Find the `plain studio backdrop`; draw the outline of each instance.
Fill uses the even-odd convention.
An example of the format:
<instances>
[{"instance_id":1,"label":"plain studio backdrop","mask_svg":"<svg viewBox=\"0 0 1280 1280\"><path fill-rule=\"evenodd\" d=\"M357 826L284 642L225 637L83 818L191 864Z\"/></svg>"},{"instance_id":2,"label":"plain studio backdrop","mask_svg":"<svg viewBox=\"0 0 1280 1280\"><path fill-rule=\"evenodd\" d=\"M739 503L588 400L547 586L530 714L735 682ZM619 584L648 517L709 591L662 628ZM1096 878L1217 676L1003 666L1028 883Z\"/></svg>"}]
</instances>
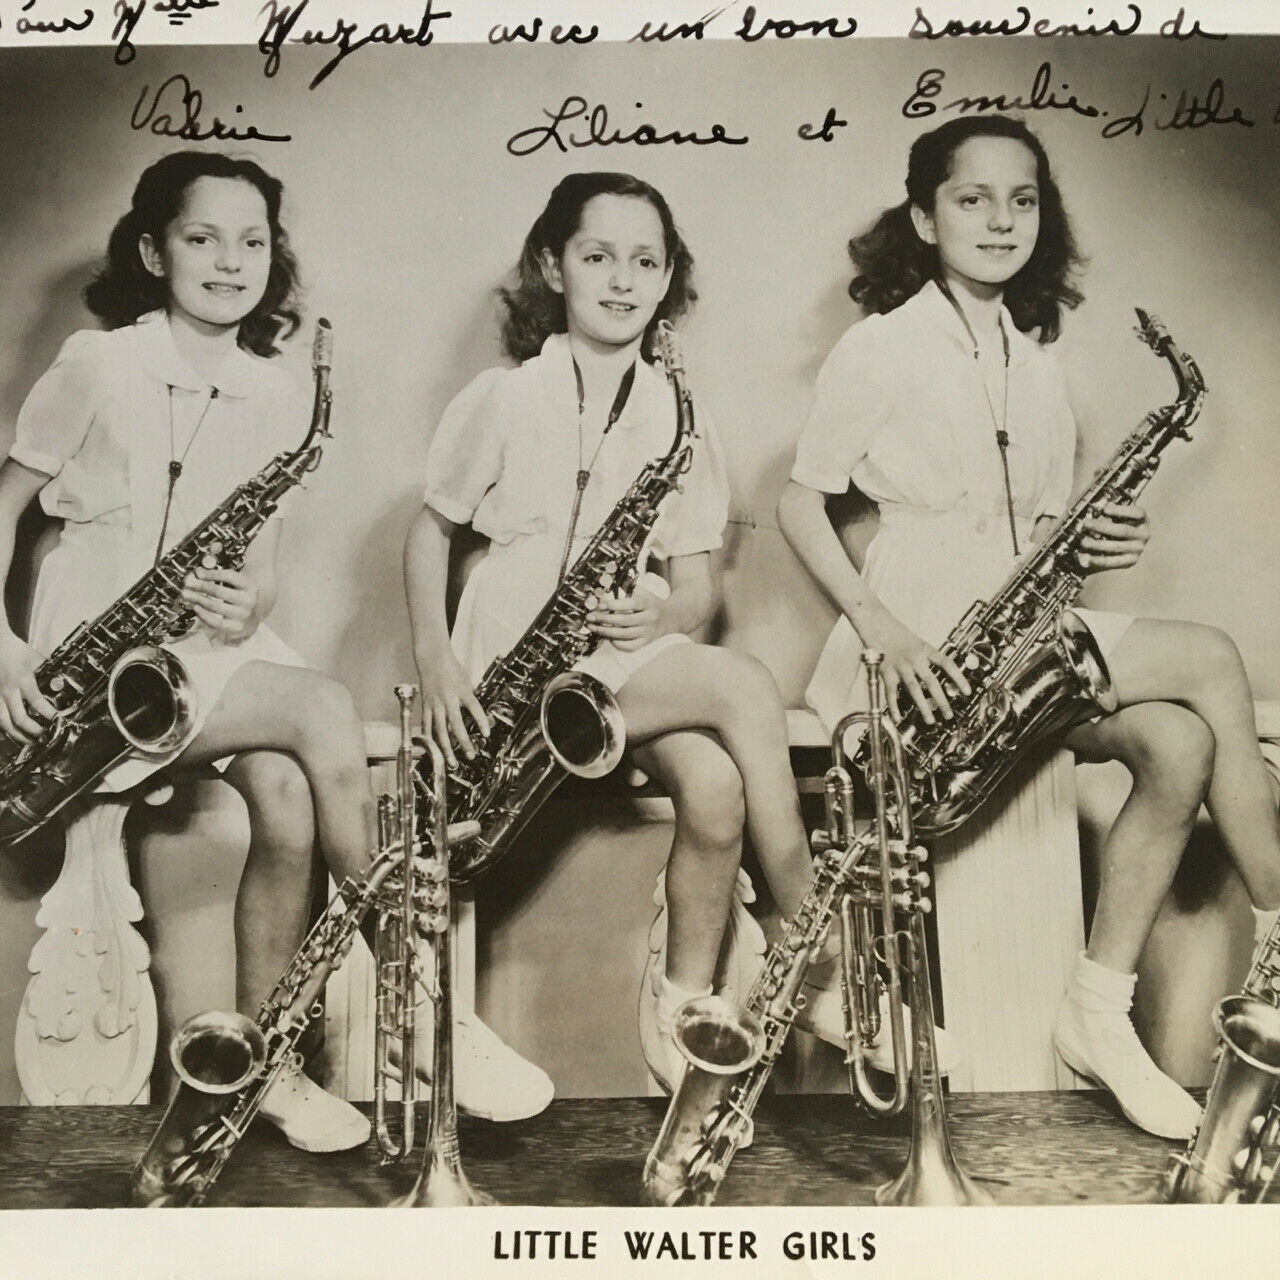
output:
<instances>
[{"instance_id":1,"label":"plain studio backdrop","mask_svg":"<svg viewBox=\"0 0 1280 1280\"><path fill-rule=\"evenodd\" d=\"M695 258L699 303L683 330L690 387L720 425L734 495L724 557L723 642L764 659L795 706L833 615L778 534L773 514L821 361L858 312L848 298L846 240L902 194L908 147L917 133L948 118L905 119L901 107L926 67L946 71L939 105L965 94L1028 95L1039 63L1050 61L1054 91L1119 115L1136 109L1149 83L1152 103L1143 135L1102 140L1099 122L1059 109L1026 116L1045 141L1088 265L1085 298L1058 343L1079 421L1077 486L1146 412L1174 397L1170 371L1132 336L1135 304L1153 311L1202 367L1210 392L1192 444L1175 444L1145 498L1155 536L1138 567L1091 582L1085 602L1135 613L1193 619L1225 628L1239 643L1259 698L1280 698L1280 597L1272 582L1280 540L1280 410L1280 200L1272 91L1276 41L1050 40L940 41L709 42L683 46L369 48L345 61L315 92L305 87L326 54L291 46L275 79L265 78L255 49L141 49L130 67L113 66L110 50L0 52L0 106L7 156L0 214L0 435L6 448L21 401L69 332L93 323L78 299L144 166L183 143L129 128L136 100L179 72L204 94L205 114L293 136L292 143L228 145L255 155L286 184L284 219L303 269L307 323L287 357L304 379L311 321L325 314L335 329L333 441L288 525L274 628L314 666L348 684L367 719L392 716L392 686L413 673L400 567L403 536L420 502L427 445L443 407L479 371L500 361L493 296L555 181L572 169L629 169L664 192ZM746 146L610 146L509 155L507 138L542 123L570 93L607 106L611 127L749 134ZM1258 124L1158 131L1152 124L1184 88L1203 97L1215 77ZM31 931L31 877L8 869L14 940L0 982L0 1031L20 998ZM846 122L829 142L799 140L798 127L819 125L830 107ZM561 131L584 136L581 119Z\"/></svg>"}]
</instances>

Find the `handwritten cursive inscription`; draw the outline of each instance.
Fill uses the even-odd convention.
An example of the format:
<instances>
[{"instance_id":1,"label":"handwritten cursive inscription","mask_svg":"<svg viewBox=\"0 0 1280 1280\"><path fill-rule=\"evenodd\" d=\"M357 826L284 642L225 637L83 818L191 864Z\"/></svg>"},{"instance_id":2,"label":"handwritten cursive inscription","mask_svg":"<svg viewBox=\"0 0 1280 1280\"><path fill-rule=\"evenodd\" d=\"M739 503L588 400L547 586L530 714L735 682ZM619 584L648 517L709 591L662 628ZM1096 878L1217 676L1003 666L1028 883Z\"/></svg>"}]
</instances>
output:
<instances>
[{"instance_id":1,"label":"handwritten cursive inscription","mask_svg":"<svg viewBox=\"0 0 1280 1280\"><path fill-rule=\"evenodd\" d=\"M126 65L132 62L136 55L136 49L132 42L132 36L147 8L147 0L140 0L135 4L131 4L126 0L116 0L113 10L116 20L111 37L116 43L113 59L117 65Z\"/></svg>"},{"instance_id":2,"label":"handwritten cursive inscription","mask_svg":"<svg viewBox=\"0 0 1280 1280\"><path fill-rule=\"evenodd\" d=\"M132 112L130 124L134 131L148 131L155 135L193 141L222 140L276 142L289 142L292 135L264 133L251 124L228 125L215 115L207 125L202 121L203 95L184 74L179 73L169 77L152 93L149 85L144 85ZM240 114L244 108L238 103L234 110Z\"/></svg>"},{"instance_id":3,"label":"handwritten cursive inscription","mask_svg":"<svg viewBox=\"0 0 1280 1280\"><path fill-rule=\"evenodd\" d=\"M268 0L259 13L267 18L258 40L258 49L264 56L264 74L270 78L278 72L284 43L334 46L337 50L308 84L313 91L329 77L346 58L371 44L425 47L433 42L435 25L452 17L452 11L434 9L434 0L427 0L417 27L379 23L364 32L358 23L339 17L331 28L322 30L302 29L294 32L309 4L309 0L300 0L295 4L283 4L276 0Z\"/></svg>"},{"instance_id":4,"label":"handwritten cursive inscription","mask_svg":"<svg viewBox=\"0 0 1280 1280\"><path fill-rule=\"evenodd\" d=\"M1213 81L1203 97L1181 88L1171 106L1155 109L1149 122L1156 131L1194 130L1214 125L1234 125L1251 129L1256 123L1239 107L1227 108L1225 104L1226 90L1223 80L1219 78ZM1104 138L1113 139L1127 135L1140 136L1148 122L1148 109L1151 105L1152 90L1149 84L1136 111L1110 119L1100 132ZM1160 92L1157 99L1164 104L1169 104L1169 94Z\"/></svg>"},{"instance_id":5,"label":"handwritten cursive inscription","mask_svg":"<svg viewBox=\"0 0 1280 1280\"><path fill-rule=\"evenodd\" d=\"M42 19L20 16L15 23L16 32L20 35L33 34L61 34L71 31L85 31L94 21L94 12L86 7L79 18L67 16L56 19ZM28 14L34 7L36 0L26 0L22 7L22 15Z\"/></svg>"},{"instance_id":6,"label":"handwritten cursive inscription","mask_svg":"<svg viewBox=\"0 0 1280 1280\"><path fill-rule=\"evenodd\" d=\"M786 19L764 18L757 21L757 12L754 6L748 5L743 12L741 24L733 35L746 42L755 42L768 37L785 40L804 35L811 36L825 36L838 39L853 36L856 32L858 24L853 16L844 20L844 25L836 18L801 21Z\"/></svg>"},{"instance_id":7,"label":"handwritten cursive inscription","mask_svg":"<svg viewBox=\"0 0 1280 1280\"><path fill-rule=\"evenodd\" d=\"M715 122L706 133L677 129L661 132L652 124L642 123L628 130L610 127L607 105L600 104L590 107L583 97L570 94L555 111L542 110L549 123L520 130L511 136L506 143L506 150L515 157L533 154L549 144L553 144L564 154L572 148L626 144L638 145L689 144L700 146L720 144L735 146L747 144L748 136L731 136L723 125ZM582 127L571 131L565 128L572 121L583 121ZM636 102L636 110L643 110L643 103Z\"/></svg>"},{"instance_id":8,"label":"handwritten cursive inscription","mask_svg":"<svg viewBox=\"0 0 1280 1280\"><path fill-rule=\"evenodd\" d=\"M1095 36L1130 35L1137 32L1142 22L1142 13L1137 5L1131 3L1125 6L1128 12L1125 19L1112 18L1105 22L1057 22L1044 18L1034 18L1031 9L1019 4L1009 17L997 19L932 18L918 6L908 34L909 38L934 40L968 36L998 36L1031 34L1038 37ZM1087 11L1091 16L1094 10L1090 7Z\"/></svg>"},{"instance_id":9,"label":"handwritten cursive inscription","mask_svg":"<svg viewBox=\"0 0 1280 1280\"><path fill-rule=\"evenodd\" d=\"M1052 87L1053 77L1051 64L1047 61L1041 64L1034 76L1030 93L1026 95L980 94L960 97L939 106L932 100L940 96L946 73L940 68L929 68L919 75L913 92L903 104L902 114L910 119L929 116L940 110L961 112L1065 110L1087 118L1096 118L1103 114L1097 107L1080 102L1067 84L1061 84L1062 96Z\"/></svg>"},{"instance_id":10,"label":"handwritten cursive inscription","mask_svg":"<svg viewBox=\"0 0 1280 1280\"><path fill-rule=\"evenodd\" d=\"M165 13L171 26L181 25L196 12L219 7L220 0L155 0L154 8L157 13Z\"/></svg>"}]
</instances>

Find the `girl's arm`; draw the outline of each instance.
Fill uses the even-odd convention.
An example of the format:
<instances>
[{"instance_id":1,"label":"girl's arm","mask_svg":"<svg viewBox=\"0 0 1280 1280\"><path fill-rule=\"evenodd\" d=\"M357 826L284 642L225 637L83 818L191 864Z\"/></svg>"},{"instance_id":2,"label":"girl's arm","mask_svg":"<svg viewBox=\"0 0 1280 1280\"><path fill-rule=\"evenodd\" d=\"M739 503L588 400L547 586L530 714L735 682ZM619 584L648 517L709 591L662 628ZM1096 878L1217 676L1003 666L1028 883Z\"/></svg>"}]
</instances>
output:
<instances>
[{"instance_id":1,"label":"girl's arm","mask_svg":"<svg viewBox=\"0 0 1280 1280\"><path fill-rule=\"evenodd\" d=\"M471 683L451 648L446 617L446 594L450 547L456 525L433 508L424 505L407 534L404 552L404 573L413 647L423 698L424 729L439 743L451 767L456 767L455 742L470 758L476 751L462 713L465 708L483 736L488 736L490 725Z\"/></svg>"},{"instance_id":2,"label":"girl's arm","mask_svg":"<svg viewBox=\"0 0 1280 1280\"><path fill-rule=\"evenodd\" d=\"M184 583L183 597L209 631L226 642L237 643L248 639L274 608L278 588L276 565L282 522L276 519L268 522L247 549L241 569L201 568L189 575Z\"/></svg>"},{"instance_id":3,"label":"girl's arm","mask_svg":"<svg viewBox=\"0 0 1280 1280\"><path fill-rule=\"evenodd\" d=\"M948 720L953 713L935 667L941 670L966 696L970 691L967 680L953 661L913 634L896 619L873 592L852 563L826 513L824 493L791 480L784 490L777 507L778 525L797 556L848 619L864 646L884 653L883 669L890 707L895 705L899 686L904 685L928 724L935 722L930 700Z\"/></svg>"},{"instance_id":4,"label":"girl's arm","mask_svg":"<svg viewBox=\"0 0 1280 1280\"><path fill-rule=\"evenodd\" d=\"M0 608L0 732L19 741L26 741L41 732L41 725L32 713L47 719L54 714L54 707L40 692L33 675L43 656L20 639L10 628L4 611ZM0 583L6 582L11 565L18 521L34 497L49 480L48 476L24 466L8 457L0 466Z\"/></svg>"},{"instance_id":5,"label":"girl's arm","mask_svg":"<svg viewBox=\"0 0 1280 1280\"><path fill-rule=\"evenodd\" d=\"M708 551L669 558L667 563L670 592L665 600L641 586L629 597L606 596L586 617L593 631L625 651L635 650L663 635L692 633L709 621L720 601Z\"/></svg>"}]
</instances>

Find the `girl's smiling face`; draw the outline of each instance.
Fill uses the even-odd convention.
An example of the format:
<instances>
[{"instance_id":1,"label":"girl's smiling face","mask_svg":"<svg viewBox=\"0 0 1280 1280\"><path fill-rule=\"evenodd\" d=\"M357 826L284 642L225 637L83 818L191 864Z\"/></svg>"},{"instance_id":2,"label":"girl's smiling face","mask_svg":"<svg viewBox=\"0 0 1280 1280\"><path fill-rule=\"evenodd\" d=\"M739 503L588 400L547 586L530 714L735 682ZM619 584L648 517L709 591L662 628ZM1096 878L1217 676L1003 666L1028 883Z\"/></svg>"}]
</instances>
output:
<instances>
[{"instance_id":1,"label":"girl's smiling face","mask_svg":"<svg viewBox=\"0 0 1280 1280\"><path fill-rule=\"evenodd\" d=\"M166 227L162 245L156 245L150 235L142 236L139 247L146 269L166 281L169 311L202 332L219 332L237 326L258 304L264 295L271 266L271 233L266 202L253 183L235 178L201 176L188 186L180 214Z\"/></svg>"},{"instance_id":2,"label":"girl's smiling face","mask_svg":"<svg viewBox=\"0 0 1280 1280\"><path fill-rule=\"evenodd\" d=\"M911 212L917 232L923 240L937 246L943 277L981 295L995 295L1026 264L1035 248L1040 219L1036 156L1018 139L978 135L963 142L953 153L950 174L937 189L932 213L913 205Z\"/></svg>"},{"instance_id":3,"label":"girl's smiling face","mask_svg":"<svg viewBox=\"0 0 1280 1280\"><path fill-rule=\"evenodd\" d=\"M653 205L641 197L599 194L584 203L576 232L569 238L558 262L548 251L543 254L542 268L549 287L565 297L568 333L603 353L638 342L666 294L673 266L667 261L662 220Z\"/></svg>"}]
</instances>

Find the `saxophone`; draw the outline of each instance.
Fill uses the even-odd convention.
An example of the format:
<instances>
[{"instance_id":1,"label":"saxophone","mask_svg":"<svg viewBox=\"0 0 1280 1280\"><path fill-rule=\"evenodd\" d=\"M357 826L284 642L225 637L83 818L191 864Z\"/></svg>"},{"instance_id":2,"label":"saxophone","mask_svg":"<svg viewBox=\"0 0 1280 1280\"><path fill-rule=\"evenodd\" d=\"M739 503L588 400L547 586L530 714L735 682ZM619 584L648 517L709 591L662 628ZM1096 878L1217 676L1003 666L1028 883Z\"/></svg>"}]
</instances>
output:
<instances>
[{"instance_id":1,"label":"saxophone","mask_svg":"<svg viewBox=\"0 0 1280 1280\"><path fill-rule=\"evenodd\" d=\"M925 850L914 845L907 778L898 732L884 712L880 654L864 653L870 710L845 716L832 737L833 764L824 781L827 826L813 833L817 857L813 882L780 940L770 950L742 1010L716 995L696 998L678 1010L672 1033L687 1064L644 1170L645 1191L659 1205L710 1205L737 1150L751 1140L754 1110L804 1000L801 987L837 916L841 925L840 964L850 1090L873 1115L893 1116L912 1103L912 1139L908 1161L898 1178L877 1190L877 1203L939 1205L986 1204L992 1199L957 1166L950 1144L936 1056L933 1012L923 920L929 908ZM842 748L845 732L855 724L863 725L874 757L875 820L870 829L856 831L853 818L853 780ZM883 1097L870 1082L865 1061L880 1027L879 996L886 991L895 1063L892 1093ZM903 1006L911 1008L912 1046L908 1053Z\"/></svg>"},{"instance_id":2,"label":"saxophone","mask_svg":"<svg viewBox=\"0 0 1280 1280\"><path fill-rule=\"evenodd\" d=\"M1087 713L1114 710L1116 699L1104 659L1083 622L1069 609L1084 581L1075 556L1087 521L1100 502L1135 498L1153 475L1169 442L1188 437L1206 391L1195 361L1181 352L1158 320L1139 309L1138 337L1171 364L1179 385L1176 401L1153 412L1131 433L1041 543L1023 559L991 602L975 602L942 647L967 674L974 692L967 698L952 694L953 720L926 725L913 703L906 708L892 737L896 776L902 779L897 808L915 837L945 834L970 817L1014 766L1019 753ZM874 989L876 950L854 945L876 935L848 913L865 881L875 834L856 835L848 824L852 796L845 794L844 732L860 717L848 717L835 729L833 770L827 780L828 829L814 835L819 849L813 882L794 918L771 950L742 1010L714 995L690 1003L679 1012L672 1031L689 1062L645 1167L645 1189L658 1204L710 1203L735 1152L751 1135L752 1115L803 1001L801 986L838 913L842 916L842 979L845 988L851 1081L871 1111L889 1110L859 1076L863 1044L879 1030L867 994ZM916 1150L932 1151L928 1164L944 1176L926 1179L934 1203L976 1202L979 1197L952 1167L948 1145L916 1122ZM866 732L848 757L878 797L884 792L880 734ZM920 873L918 855L901 839L904 851L891 871L894 906L905 910ZM904 1075L892 963L889 968L891 1027L897 1065L894 1104L900 1108ZM911 1171L919 1165L914 1153L905 1180L884 1195L898 1197L926 1184ZM911 991L931 1020L927 978L916 976ZM881 955L898 947L887 919L880 936ZM910 941L916 964L923 970L924 946ZM915 939L922 905L912 913L908 938ZM862 992L857 1011L850 996L850 977ZM913 1008L913 1039L923 1035Z\"/></svg>"},{"instance_id":3,"label":"saxophone","mask_svg":"<svg viewBox=\"0 0 1280 1280\"><path fill-rule=\"evenodd\" d=\"M1175 438L1190 439L1189 428L1200 412L1206 388L1196 362L1181 352L1157 318L1137 308L1139 339L1170 363L1178 383L1175 401L1150 413L1126 439L1050 531L1018 565L990 602L975 601L941 647L965 673L973 691L968 697L948 690L955 718L927 725L914 703L908 703L899 722L913 793L915 832L924 838L946 834L970 818L1003 780L1028 748L1086 716L1113 711L1117 704L1106 663L1087 627L1071 609L1085 581L1076 556L1086 523L1103 502L1135 500L1157 469L1164 451ZM854 754L855 762L870 781L871 761L866 741Z\"/></svg>"},{"instance_id":4,"label":"saxophone","mask_svg":"<svg viewBox=\"0 0 1280 1280\"><path fill-rule=\"evenodd\" d=\"M1185 1151L1172 1157L1166 1185L1167 1200L1188 1203L1259 1203L1266 1199L1280 1164L1280 926L1278 922L1259 946L1242 991L1219 1002L1214 1012L1214 1025L1218 1035L1217 1064L1200 1123Z\"/></svg>"},{"instance_id":5,"label":"saxophone","mask_svg":"<svg viewBox=\"0 0 1280 1280\"><path fill-rule=\"evenodd\" d=\"M568 772L587 779L605 775L618 763L625 746L625 727L611 692L595 677L571 669L599 643L584 621L603 592L629 593L635 586L642 555L663 503L691 464L695 427L692 400L684 384L683 364L673 328L665 321L658 324L658 351L675 395L678 428L668 453L645 466L515 646L488 666L475 693L492 725L472 760L461 759L450 776L451 822L475 821L481 833L451 851L451 879L456 885L472 882L508 852L517 834ZM425 790L424 766L418 773Z\"/></svg>"},{"instance_id":6,"label":"saxophone","mask_svg":"<svg viewBox=\"0 0 1280 1280\"><path fill-rule=\"evenodd\" d=\"M194 730L194 695L183 663L160 645L186 635L196 619L181 597L183 581L195 568L239 568L247 548L290 489L319 464L333 399L328 384L332 353L332 329L323 318L317 324L312 361L315 388L311 424L299 447L281 454L242 485L98 617L77 627L36 670L35 681L57 711L38 737L26 744L0 740L0 847L10 846L35 831L130 752L166 754L186 746Z\"/></svg>"}]
</instances>

